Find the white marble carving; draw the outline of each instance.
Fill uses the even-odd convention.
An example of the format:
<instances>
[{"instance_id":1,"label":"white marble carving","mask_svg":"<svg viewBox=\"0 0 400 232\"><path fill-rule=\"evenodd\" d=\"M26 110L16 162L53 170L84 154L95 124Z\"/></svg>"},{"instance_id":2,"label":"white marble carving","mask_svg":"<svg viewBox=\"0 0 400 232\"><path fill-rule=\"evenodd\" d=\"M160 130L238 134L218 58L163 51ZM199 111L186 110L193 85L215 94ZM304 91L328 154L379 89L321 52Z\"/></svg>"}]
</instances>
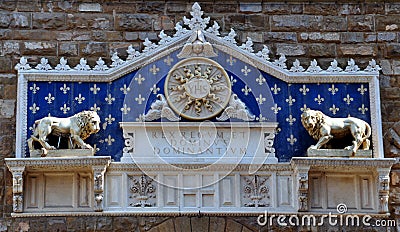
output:
<instances>
[{"instance_id":1,"label":"white marble carving","mask_svg":"<svg viewBox=\"0 0 400 232\"><path fill-rule=\"evenodd\" d=\"M266 207L270 206L270 195L269 185L268 181L270 177L268 176L264 176L254 175L254 177L248 177L244 176L243 179L244 184L243 191L243 197L245 202L244 205L246 207Z\"/></svg>"},{"instance_id":2,"label":"white marble carving","mask_svg":"<svg viewBox=\"0 0 400 232\"><path fill-rule=\"evenodd\" d=\"M216 118L219 121L225 121L231 118L234 119L234 118L243 120L244 121L253 121L256 117L250 113L247 108L245 104L238 98L236 94L232 94L230 98L229 105L225 109L220 116Z\"/></svg>"},{"instance_id":3,"label":"white marble carving","mask_svg":"<svg viewBox=\"0 0 400 232\"><path fill-rule=\"evenodd\" d=\"M310 135L316 140L318 140L317 144L311 146L310 149L319 149L326 144L332 139L337 138L342 138L343 135L347 134L352 136L353 140L350 146L346 147L345 146L345 150L349 150L353 156L354 156L361 145L363 150L368 150L370 146L370 142L368 138L371 136L371 128L368 123L360 119L352 117L342 118L332 118L326 115L320 111L312 110L305 110L301 116L301 120L303 125Z\"/></svg>"},{"instance_id":4,"label":"white marble carving","mask_svg":"<svg viewBox=\"0 0 400 232\"><path fill-rule=\"evenodd\" d=\"M157 100L151 104L149 111L144 115L140 116L139 120L144 121L153 121L161 118L165 118L170 121L179 121L180 117L175 114L169 106L163 94L157 94Z\"/></svg>"},{"instance_id":5,"label":"white marble carving","mask_svg":"<svg viewBox=\"0 0 400 232\"><path fill-rule=\"evenodd\" d=\"M140 177L130 176L129 175L130 185L129 189L130 195L129 197L132 201L128 204L133 207L152 207L156 205L155 203L156 197L156 186L154 182L153 184L153 179L145 175L141 175Z\"/></svg>"},{"instance_id":6,"label":"white marble carving","mask_svg":"<svg viewBox=\"0 0 400 232\"><path fill-rule=\"evenodd\" d=\"M34 142L38 142L42 148L42 156L46 156L49 149L50 150L54 150L57 148L53 145L50 145L47 141L47 137L51 134L60 138L65 137L69 138L70 142L70 147L72 150L76 146L82 149L93 149L89 144L87 144L83 141L87 138L92 134L97 133L100 129L100 119L97 113L92 111L83 111L72 116L67 118L45 117L39 120L35 121L36 126L32 136L28 141L28 145L31 152L35 150Z\"/></svg>"}]
</instances>

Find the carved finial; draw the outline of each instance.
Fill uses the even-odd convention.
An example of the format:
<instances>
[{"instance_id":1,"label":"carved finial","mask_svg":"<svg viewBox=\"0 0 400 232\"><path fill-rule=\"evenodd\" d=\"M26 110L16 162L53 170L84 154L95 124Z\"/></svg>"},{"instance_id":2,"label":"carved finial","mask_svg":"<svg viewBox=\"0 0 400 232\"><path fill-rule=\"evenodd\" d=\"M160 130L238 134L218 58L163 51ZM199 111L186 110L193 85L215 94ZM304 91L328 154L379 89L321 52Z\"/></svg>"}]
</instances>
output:
<instances>
[{"instance_id":1,"label":"carved finial","mask_svg":"<svg viewBox=\"0 0 400 232\"><path fill-rule=\"evenodd\" d=\"M206 31L211 33L217 36L220 35L219 31L220 27L218 23L215 21L214 22L213 26L208 28Z\"/></svg>"},{"instance_id":2,"label":"carved finial","mask_svg":"<svg viewBox=\"0 0 400 232\"><path fill-rule=\"evenodd\" d=\"M98 71L104 71L109 69L102 58L101 57L96 61L96 65L93 70Z\"/></svg>"},{"instance_id":3,"label":"carved finial","mask_svg":"<svg viewBox=\"0 0 400 232\"><path fill-rule=\"evenodd\" d=\"M250 53L253 53L254 51L253 47L252 49L253 44L252 39L249 37L247 37L247 41L239 47L242 49Z\"/></svg>"},{"instance_id":4,"label":"carved finial","mask_svg":"<svg viewBox=\"0 0 400 232\"><path fill-rule=\"evenodd\" d=\"M146 38L144 43L143 43L145 47L143 51L144 53L152 51L158 47L157 45L153 43L147 38Z\"/></svg>"},{"instance_id":5,"label":"carved finial","mask_svg":"<svg viewBox=\"0 0 400 232\"><path fill-rule=\"evenodd\" d=\"M293 65L289 71L292 72L303 72L305 70L300 64L299 60L297 58L293 63Z\"/></svg>"},{"instance_id":6,"label":"carved finial","mask_svg":"<svg viewBox=\"0 0 400 232\"><path fill-rule=\"evenodd\" d=\"M27 70L31 69L30 64L29 66L28 61L25 57L21 57L20 60L20 61L17 65L16 63L15 70Z\"/></svg>"},{"instance_id":7,"label":"carved finial","mask_svg":"<svg viewBox=\"0 0 400 232\"><path fill-rule=\"evenodd\" d=\"M378 65L377 65L375 60L373 58L370 62L369 60L369 64L366 68L365 71L370 72L376 72L380 73L379 72L382 68Z\"/></svg>"},{"instance_id":8,"label":"carved finial","mask_svg":"<svg viewBox=\"0 0 400 232\"><path fill-rule=\"evenodd\" d=\"M329 72L339 72L343 71L342 68L338 67L338 63L335 58L330 64L331 64L327 70Z\"/></svg>"},{"instance_id":9,"label":"carved finial","mask_svg":"<svg viewBox=\"0 0 400 232\"><path fill-rule=\"evenodd\" d=\"M229 34L223 38L225 40L233 44L236 44L237 43L235 39L234 39L236 36L237 35L233 28L231 28L231 30Z\"/></svg>"},{"instance_id":10,"label":"carved finial","mask_svg":"<svg viewBox=\"0 0 400 232\"><path fill-rule=\"evenodd\" d=\"M307 72L316 73L321 72L322 70L315 59L312 61L311 61L310 65L307 69Z\"/></svg>"},{"instance_id":11,"label":"carved finial","mask_svg":"<svg viewBox=\"0 0 400 232\"><path fill-rule=\"evenodd\" d=\"M270 52L267 46L265 45L263 45L263 49L261 51L257 52L256 56L257 56L267 61L269 61L270 57L269 59L269 52Z\"/></svg>"},{"instance_id":12,"label":"carved finial","mask_svg":"<svg viewBox=\"0 0 400 232\"><path fill-rule=\"evenodd\" d=\"M348 62L348 65L345 70L347 72L356 72L360 70L360 68L356 65L354 60L352 59L351 58Z\"/></svg>"},{"instance_id":13,"label":"carved finial","mask_svg":"<svg viewBox=\"0 0 400 232\"><path fill-rule=\"evenodd\" d=\"M192 11L190 13L192 17L190 20L188 19L184 16L183 20L186 26L187 24L191 30L204 30L208 24L210 19L210 17L204 18L205 19L202 18L203 12L201 9L200 5L196 2L195 2L192 7Z\"/></svg>"},{"instance_id":14,"label":"carved finial","mask_svg":"<svg viewBox=\"0 0 400 232\"><path fill-rule=\"evenodd\" d=\"M42 70L47 71L52 69L52 68L48 63L48 59L44 58L41 58L40 62L35 68L35 69L40 70Z\"/></svg>"},{"instance_id":15,"label":"carved finial","mask_svg":"<svg viewBox=\"0 0 400 232\"><path fill-rule=\"evenodd\" d=\"M71 70L70 66L67 64L67 60L63 57L60 58L60 63L54 68L59 71L64 71Z\"/></svg>"},{"instance_id":16,"label":"carved finial","mask_svg":"<svg viewBox=\"0 0 400 232\"><path fill-rule=\"evenodd\" d=\"M116 67L120 66L124 64L124 61L121 59L119 57L117 52L114 52L111 58L112 62L111 67Z\"/></svg>"},{"instance_id":17,"label":"carved finial","mask_svg":"<svg viewBox=\"0 0 400 232\"><path fill-rule=\"evenodd\" d=\"M283 69L287 69L286 63L285 63L287 60L284 54L282 53L281 52L279 59L274 61L273 64L274 64L280 68Z\"/></svg>"},{"instance_id":18,"label":"carved finial","mask_svg":"<svg viewBox=\"0 0 400 232\"><path fill-rule=\"evenodd\" d=\"M74 69L80 71L89 71L91 69L89 65L87 65L87 63L86 59L82 58L81 57L80 62Z\"/></svg>"},{"instance_id":19,"label":"carved finial","mask_svg":"<svg viewBox=\"0 0 400 232\"><path fill-rule=\"evenodd\" d=\"M181 24L179 23L181 22L177 22L175 27L176 33L175 32L174 37L177 37L185 34L189 31L187 29L183 28Z\"/></svg>"},{"instance_id":20,"label":"carved finial","mask_svg":"<svg viewBox=\"0 0 400 232\"><path fill-rule=\"evenodd\" d=\"M140 56L140 52L135 50L132 45L130 45L127 50L128 55L127 60L131 60L135 58Z\"/></svg>"},{"instance_id":21,"label":"carved finial","mask_svg":"<svg viewBox=\"0 0 400 232\"><path fill-rule=\"evenodd\" d=\"M163 32L165 31L163 29L158 36L161 40L159 41L159 45L163 45L168 43L172 41L172 38Z\"/></svg>"}]
</instances>

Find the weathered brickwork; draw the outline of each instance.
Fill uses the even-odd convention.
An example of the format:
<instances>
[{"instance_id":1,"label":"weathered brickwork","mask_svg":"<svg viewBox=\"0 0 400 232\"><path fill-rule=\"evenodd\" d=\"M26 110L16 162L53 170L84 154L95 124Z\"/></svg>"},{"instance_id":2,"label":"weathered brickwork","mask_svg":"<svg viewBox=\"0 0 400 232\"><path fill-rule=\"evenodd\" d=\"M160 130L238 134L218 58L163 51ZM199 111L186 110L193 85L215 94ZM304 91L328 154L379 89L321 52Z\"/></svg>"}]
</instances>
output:
<instances>
[{"instance_id":1,"label":"weathered brickwork","mask_svg":"<svg viewBox=\"0 0 400 232\"><path fill-rule=\"evenodd\" d=\"M255 50L259 50L264 43L271 49L271 58L277 58L280 52L286 54L289 65L297 58L306 67L312 59L317 59L321 67L326 69L334 57L344 67L349 58L355 59L361 68L365 68L373 57L383 69L380 76L383 125L384 133L400 120L400 75L400 3L380 1L327 1L315 2L299 0L295 1L215 1L205 0L200 2L203 11L221 26L221 34L226 35L232 27L236 30L239 43L245 42L247 36L253 39ZM17 79L14 67L21 56L27 57L30 63L38 63L41 57L47 57L54 68L60 57L66 57L70 66L75 66L81 57L87 58L89 64L93 67L98 57L102 57L110 65L110 56L115 50L125 59L127 47L132 44L136 49L142 49L145 37L157 42L160 30L172 35L176 23L187 15L193 2L176 0L172 1L115 0L102 1L62 0L51 1L5 0L0 3L0 163L7 157L15 156L15 119ZM89 218L81 217L10 219L12 196L10 173L0 164L0 213L6 218L0 224L0 230L19 231L58 231L140 231L145 230L146 220L142 218L128 217L119 217ZM209 218L203 219L178 217L173 219L161 218L152 220L160 225L149 231L180 231L190 231L198 227L200 231L258 231L260 228L226 218ZM289 228L288 231L297 231L302 229ZM206 224L208 229L200 230Z\"/></svg>"}]
</instances>

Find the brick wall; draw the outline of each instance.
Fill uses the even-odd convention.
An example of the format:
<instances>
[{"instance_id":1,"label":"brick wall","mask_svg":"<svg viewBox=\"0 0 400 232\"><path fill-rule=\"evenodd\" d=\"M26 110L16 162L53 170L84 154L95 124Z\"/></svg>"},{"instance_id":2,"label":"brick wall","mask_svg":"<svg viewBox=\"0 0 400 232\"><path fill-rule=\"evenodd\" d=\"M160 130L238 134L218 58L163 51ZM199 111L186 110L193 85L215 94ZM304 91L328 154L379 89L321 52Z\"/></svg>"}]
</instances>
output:
<instances>
[{"instance_id":1,"label":"brick wall","mask_svg":"<svg viewBox=\"0 0 400 232\"><path fill-rule=\"evenodd\" d=\"M397 109L400 105L400 43L400 3L395 3L380 1L347 1L323 1L316 3L309 1L256 2L242 1L199 1L205 15L218 22L224 35L228 33L230 28L234 28L238 35L239 43L245 41L247 36L251 37L255 43L255 50L261 49L263 43L269 46L273 57L280 53L287 54L289 67L294 59L298 59L306 67L312 59L317 59L322 68L327 68L334 57L343 66L349 58L354 58L362 69L373 57L383 68L380 78L384 132L400 119L400 115ZM56 65L60 57L67 58L70 66L75 66L81 57L86 57L92 67L98 57L103 57L109 64L111 52L118 51L121 57L126 57L126 48L131 44L137 49L141 49L145 38L155 41L160 30L171 34L176 23L182 20L183 15L187 17L193 2L181 1L143 1L115 0L99 1L63 0L43 0L39 1L2 0L0 6L0 158L15 156L15 144L16 73L13 68L21 56L28 57L29 62L37 64L41 57L47 57L52 66ZM10 175L3 166L0 172L0 182L1 212L8 216L11 211L11 182Z\"/></svg>"}]
</instances>

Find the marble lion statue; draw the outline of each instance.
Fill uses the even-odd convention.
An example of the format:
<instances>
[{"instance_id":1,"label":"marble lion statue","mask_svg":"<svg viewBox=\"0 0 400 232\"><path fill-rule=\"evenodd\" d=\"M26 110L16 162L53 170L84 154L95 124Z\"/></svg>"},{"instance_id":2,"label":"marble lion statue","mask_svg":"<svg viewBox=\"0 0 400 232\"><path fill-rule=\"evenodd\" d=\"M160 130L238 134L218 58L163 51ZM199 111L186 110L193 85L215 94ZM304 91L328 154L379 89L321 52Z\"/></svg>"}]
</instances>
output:
<instances>
[{"instance_id":1,"label":"marble lion statue","mask_svg":"<svg viewBox=\"0 0 400 232\"><path fill-rule=\"evenodd\" d=\"M45 155L47 150L53 150L57 148L47 143L47 136L51 134L57 136L70 137L73 148L76 146L83 149L92 149L91 145L87 144L83 141L87 138L92 134L97 133L100 129L100 119L97 113L93 111L82 111L72 116L67 118L47 117L35 121L36 127L30 139L28 139L28 145L30 150L34 150L33 142L39 142L44 150Z\"/></svg>"},{"instance_id":2,"label":"marble lion statue","mask_svg":"<svg viewBox=\"0 0 400 232\"><path fill-rule=\"evenodd\" d=\"M363 150L368 150L370 146L370 142L368 138L371 136L371 129L370 125L366 122L360 119L352 117L342 118L332 118L326 115L320 111L307 109L302 113L301 117L301 121L303 125L310 135L316 140L318 140L317 144L310 146L310 149L320 149L324 145L334 138L342 138L350 134L353 138L352 145L345 147L346 150L350 150L354 156L356 152L361 145Z\"/></svg>"}]
</instances>

